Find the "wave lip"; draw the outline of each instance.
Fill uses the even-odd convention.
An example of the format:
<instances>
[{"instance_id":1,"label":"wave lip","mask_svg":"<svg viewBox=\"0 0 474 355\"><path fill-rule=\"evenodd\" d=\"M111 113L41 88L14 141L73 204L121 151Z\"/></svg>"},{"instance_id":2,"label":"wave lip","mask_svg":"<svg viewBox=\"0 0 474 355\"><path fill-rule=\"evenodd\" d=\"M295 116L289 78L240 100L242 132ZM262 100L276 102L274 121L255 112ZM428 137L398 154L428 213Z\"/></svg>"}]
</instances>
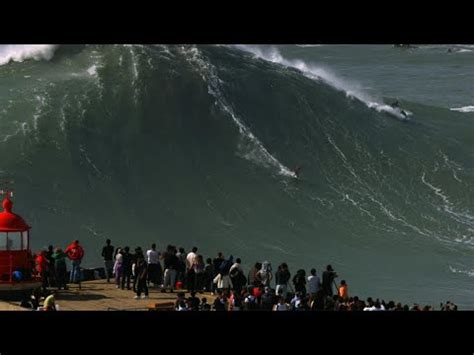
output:
<instances>
[{"instance_id":1,"label":"wave lip","mask_svg":"<svg viewBox=\"0 0 474 355\"><path fill-rule=\"evenodd\" d=\"M474 112L474 106L472 105L470 106L466 106L455 108L450 108L451 111L456 111L466 113L470 112Z\"/></svg>"},{"instance_id":2,"label":"wave lip","mask_svg":"<svg viewBox=\"0 0 474 355\"><path fill-rule=\"evenodd\" d=\"M308 64L302 60L296 59L287 59L283 57L276 47L272 47L264 49L257 46L247 45L233 45L233 47L252 54L257 58L261 59L281 65L285 67L290 67L298 70L307 78L317 81L321 80L337 90L344 92L347 97L356 99L365 104L368 108L388 114L402 121L408 121L412 113L406 110L399 109L386 104L378 102L360 89L359 85L341 79L327 69L316 66L312 64Z\"/></svg>"},{"instance_id":3,"label":"wave lip","mask_svg":"<svg viewBox=\"0 0 474 355\"><path fill-rule=\"evenodd\" d=\"M57 45L0 45L0 66L7 64L12 61L18 62L22 62L27 59L42 60L50 60L54 55Z\"/></svg>"}]
</instances>

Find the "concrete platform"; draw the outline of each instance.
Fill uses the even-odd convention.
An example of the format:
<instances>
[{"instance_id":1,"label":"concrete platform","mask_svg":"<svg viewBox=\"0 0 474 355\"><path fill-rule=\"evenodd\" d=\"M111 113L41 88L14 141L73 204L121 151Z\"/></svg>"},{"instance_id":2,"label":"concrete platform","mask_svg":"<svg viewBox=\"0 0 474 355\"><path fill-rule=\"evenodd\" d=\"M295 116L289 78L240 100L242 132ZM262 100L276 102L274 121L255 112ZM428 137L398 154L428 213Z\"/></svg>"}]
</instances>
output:
<instances>
[{"instance_id":1,"label":"concrete platform","mask_svg":"<svg viewBox=\"0 0 474 355\"><path fill-rule=\"evenodd\" d=\"M133 291L117 289L113 282L107 284L106 280L95 280L83 282L80 290L76 284L70 284L68 290L60 290L56 295L56 302L59 306L59 311L115 311L119 310L134 311L147 311L153 306L158 305L157 309L164 307L166 308L166 303L170 304L175 302L178 291L163 293L159 289L149 288L149 298L136 300L132 298L136 295ZM19 306L20 302L12 302L0 301L0 311L15 310L26 310ZM206 297L208 301L211 305L216 297L206 292L202 294L197 294L198 298ZM184 290L182 290L188 298L189 294Z\"/></svg>"}]
</instances>

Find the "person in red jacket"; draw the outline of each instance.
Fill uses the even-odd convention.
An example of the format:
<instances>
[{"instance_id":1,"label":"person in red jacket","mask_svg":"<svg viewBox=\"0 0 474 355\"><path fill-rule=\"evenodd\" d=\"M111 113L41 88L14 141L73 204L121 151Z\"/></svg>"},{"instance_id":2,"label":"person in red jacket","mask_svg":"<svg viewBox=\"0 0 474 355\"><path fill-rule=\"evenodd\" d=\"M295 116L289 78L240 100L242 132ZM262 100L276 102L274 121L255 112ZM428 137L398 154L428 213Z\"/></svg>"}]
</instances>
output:
<instances>
[{"instance_id":1,"label":"person in red jacket","mask_svg":"<svg viewBox=\"0 0 474 355\"><path fill-rule=\"evenodd\" d=\"M70 276L70 283L79 283L79 289L80 287L80 266L82 259L84 256L84 249L79 245L79 241L76 240L66 248L65 252L67 256L72 262L72 268Z\"/></svg>"},{"instance_id":2,"label":"person in red jacket","mask_svg":"<svg viewBox=\"0 0 474 355\"><path fill-rule=\"evenodd\" d=\"M43 291L45 293L48 282L47 276L49 275L47 274L48 268L48 261L46 257L46 253L45 251L41 251L37 256L35 260L36 264L36 270L40 276L42 281L42 285Z\"/></svg>"}]
</instances>

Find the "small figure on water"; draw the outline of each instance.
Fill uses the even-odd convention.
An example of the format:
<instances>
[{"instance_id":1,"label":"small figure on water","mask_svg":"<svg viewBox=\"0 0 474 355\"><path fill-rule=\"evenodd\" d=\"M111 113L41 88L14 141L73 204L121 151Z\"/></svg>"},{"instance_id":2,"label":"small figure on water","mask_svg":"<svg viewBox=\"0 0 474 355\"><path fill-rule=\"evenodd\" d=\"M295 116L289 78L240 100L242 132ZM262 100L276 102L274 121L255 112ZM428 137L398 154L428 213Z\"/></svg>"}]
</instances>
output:
<instances>
[{"instance_id":1,"label":"small figure on water","mask_svg":"<svg viewBox=\"0 0 474 355\"><path fill-rule=\"evenodd\" d=\"M298 177L299 179L300 169L301 171L301 166L297 165L292 169L292 171L297 179Z\"/></svg>"}]
</instances>

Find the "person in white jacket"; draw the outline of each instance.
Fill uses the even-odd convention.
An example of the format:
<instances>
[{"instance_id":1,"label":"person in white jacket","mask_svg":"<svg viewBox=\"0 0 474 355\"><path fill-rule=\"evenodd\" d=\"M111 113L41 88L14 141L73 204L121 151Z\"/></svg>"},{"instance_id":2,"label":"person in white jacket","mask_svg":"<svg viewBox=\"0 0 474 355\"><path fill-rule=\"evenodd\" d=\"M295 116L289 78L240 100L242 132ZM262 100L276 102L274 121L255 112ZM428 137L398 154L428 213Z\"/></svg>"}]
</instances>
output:
<instances>
[{"instance_id":1,"label":"person in white jacket","mask_svg":"<svg viewBox=\"0 0 474 355\"><path fill-rule=\"evenodd\" d=\"M217 283L217 289L221 290L233 288L232 282L228 274L223 276L222 273L218 273L216 277L215 277L213 281L216 285Z\"/></svg>"}]
</instances>

